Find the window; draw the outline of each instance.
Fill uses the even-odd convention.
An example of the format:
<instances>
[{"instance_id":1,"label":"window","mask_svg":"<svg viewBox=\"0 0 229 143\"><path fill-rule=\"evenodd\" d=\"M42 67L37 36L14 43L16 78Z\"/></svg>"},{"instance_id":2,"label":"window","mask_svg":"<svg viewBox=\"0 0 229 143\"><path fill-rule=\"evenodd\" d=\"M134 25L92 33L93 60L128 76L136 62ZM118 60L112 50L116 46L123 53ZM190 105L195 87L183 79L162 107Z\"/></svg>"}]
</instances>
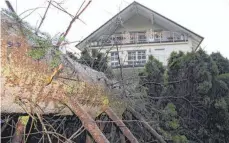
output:
<instances>
[{"instance_id":1,"label":"window","mask_svg":"<svg viewBox=\"0 0 229 143\"><path fill-rule=\"evenodd\" d=\"M119 52L111 52L111 66L114 67L119 66L118 53Z\"/></svg>"},{"instance_id":2,"label":"window","mask_svg":"<svg viewBox=\"0 0 229 143\"><path fill-rule=\"evenodd\" d=\"M114 67L120 66L119 65L119 63L117 62L111 62L111 66Z\"/></svg>"},{"instance_id":3,"label":"window","mask_svg":"<svg viewBox=\"0 0 229 143\"><path fill-rule=\"evenodd\" d=\"M138 53L138 60L146 60L146 55L145 51L140 51L136 52Z\"/></svg>"},{"instance_id":4,"label":"window","mask_svg":"<svg viewBox=\"0 0 229 143\"><path fill-rule=\"evenodd\" d=\"M111 61L118 61L118 52L111 52Z\"/></svg>"},{"instance_id":5,"label":"window","mask_svg":"<svg viewBox=\"0 0 229 143\"><path fill-rule=\"evenodd\" d=\"M128 52L128 61L135 61L136 59L136 51L130 51L132 52Z\"/></svg>"},{"instance_id":6,"label":"window","mask_svg":"<svg viewBox=\"0 0 229 143\"><path fill-rule=\"evenodd\" d=\"M144 65L146 62L146 51L140 50L136 51L129 51L128 54L128 65Z\"/></svg>"}]
</instances>

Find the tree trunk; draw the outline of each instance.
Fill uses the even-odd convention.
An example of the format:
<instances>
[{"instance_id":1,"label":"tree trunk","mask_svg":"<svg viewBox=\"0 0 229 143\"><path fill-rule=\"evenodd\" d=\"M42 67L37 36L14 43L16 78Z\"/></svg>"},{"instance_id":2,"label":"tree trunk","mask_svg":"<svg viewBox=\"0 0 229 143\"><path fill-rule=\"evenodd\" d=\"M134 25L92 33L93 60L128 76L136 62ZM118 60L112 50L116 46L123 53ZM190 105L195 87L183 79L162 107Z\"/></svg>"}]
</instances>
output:
<instances>
[{"instance_id":1,"label":"tree trunk","mask_svg":"<svg viewBox=\"0 0 229 143\"><path fill-rule=\"evenodd\" d=\"M63 101L75 114L81 121L86 130L90 133L94 140L98 143L109 143L109 142L99 128L96 123L88 113L82 109L78 102L75 101L69 97L65 96L60 96L62 97L57 97L57 99Z\"/></svg>"},{"instance_id":2,"label":"tree trunk","mask_svg":"<svg viewBox=\"0 0 229 143\"><path fill-rule=\"evenodd\" d=\"M126 143L125 136L124 137L121 131L119 131L120 138L120 142L122 143Z\"/></svg>"},{"instance_id":3,"label":"tree trunk","mask_svg":"<svg viewBox=\"0 0 229 143\"><path fill-rule=\"evenodd\" d=\"M113 122L117 125L122 132L128 139L131 143L138 143L138 141L126 126L118 116L113 112L111 108L109 108L105 111L109 117L114 121L116 122Z\"/></svg>"},{"instance_id":4,"label":"tree trunk","mask_svg":"<svg viewBox=\"0 0 229 143\"><path fill-rule=\"evenodd\" d=\"M16 125L15 132L13 136L12 143L22 143L23 137L24 132L29 118L29 116L19 116L18 121Z\"/></svg>"},{"instance_id":5,"label":"tree trunk","mask_svg":"<svg viewBox=\"0 0 229 143\"><path fill-rule=\"evenodd\" d=\"M151 132L149 133L152 133L155 138L161 143L167 143L165 141L162 137L162 136L157 133L156 130L155 130L146 122L142 116L143 115L141 115L132 108L130 106L128 109L138 120L142 121L143 126Z\"/></svg>"},{"instance_id":6,"label":"tree trunk","mask_svg":"<svg viewBox=\"0 0 229 143\"><path fill-rule=\"evenodd\" d=\"M93 143L93 142L90 135L87 133L86 136L86 143Z\"/></svg>"}]
</instances>

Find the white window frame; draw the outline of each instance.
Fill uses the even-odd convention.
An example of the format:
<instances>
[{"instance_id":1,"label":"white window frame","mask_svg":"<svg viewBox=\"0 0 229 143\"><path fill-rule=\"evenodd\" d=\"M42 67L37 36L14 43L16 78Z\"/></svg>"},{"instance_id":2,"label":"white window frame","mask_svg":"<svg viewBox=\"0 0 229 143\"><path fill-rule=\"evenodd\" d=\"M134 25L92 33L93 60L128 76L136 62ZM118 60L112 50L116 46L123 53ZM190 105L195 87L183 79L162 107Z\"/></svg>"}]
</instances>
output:
<instances>
[{"instance_id":1,"label":"white window frame","mask_svg":"<svg viewBox=\"0 0 229 143\"><path fill-rule=\"evenodd\" d=\"M128 51L128 65L144 65L146 62L146 50L136 50L132 51Z\"/></svg>"},{"instance_id":2,"label":"white window frame","mask_svg":"<svg viewBox=\"0 0 229 143\"><path fill-rule=\"evenodd\" d=\"M116 67L119 66L119 62L118 58L119 56L119 52L110 52L110 59L111 65L112 67Z\"/></svg>"}]
</instances>

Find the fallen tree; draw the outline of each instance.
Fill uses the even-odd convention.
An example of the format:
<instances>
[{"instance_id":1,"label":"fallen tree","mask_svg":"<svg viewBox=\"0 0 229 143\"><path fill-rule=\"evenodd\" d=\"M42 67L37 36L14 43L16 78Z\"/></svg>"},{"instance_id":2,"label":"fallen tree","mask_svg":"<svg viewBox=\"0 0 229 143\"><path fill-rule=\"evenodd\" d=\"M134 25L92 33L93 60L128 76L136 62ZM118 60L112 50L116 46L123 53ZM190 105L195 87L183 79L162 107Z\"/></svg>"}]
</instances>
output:
<instances>
[{"instance_id":1,"label":"fallen tree","mask_svg":"<svg viewBox=\"0 0 229 143\"><path fill-rule=\"evenodd\" d=\"M49 49L40 49L46 47L34 47L30 44L27 35L29 31L25 27L22 29L12 22L18 22L6 15L2 15L5 16L2 25L2 38L3 38L1 50L2 55L1 58L1 75L2 83L1 98L1 113L25 113L29 115L36 113L38 115L54 113L65 115L76 114L82 122L84 127L92 136L95 141L107 143L109 142L97 126L93 119L103 111L103 107L107 100L109 100L109 90L106 84L110 82L103 73L94 70L88 67L71 60L69 57L58 52L58 50L53 50L52 47L48 47ZM26 125L20 118L17 123L15 134L13 138L13 142L21 142ZM7 25L12 23L12 28ZM21 30L24 30L24 35L22 35ZM43 38L38 37L39 41ZM46 50L41 54L42 50ZM46 129L45 132L49 132Z\"/></svg>"}]
</instances>

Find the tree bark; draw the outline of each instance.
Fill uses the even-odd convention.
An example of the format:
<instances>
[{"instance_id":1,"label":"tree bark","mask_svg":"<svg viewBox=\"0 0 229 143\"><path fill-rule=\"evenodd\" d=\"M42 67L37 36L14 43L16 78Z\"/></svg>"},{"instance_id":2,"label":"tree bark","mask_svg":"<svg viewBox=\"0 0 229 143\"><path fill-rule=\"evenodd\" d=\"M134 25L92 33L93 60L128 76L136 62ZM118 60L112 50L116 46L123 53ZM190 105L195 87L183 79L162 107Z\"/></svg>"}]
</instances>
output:
<instances>
[{"instance_id":1,"label":"tree bark","mask_svg":"<svg viewBox=\"0 0 229 143\"><path fill-rule=\"evenodd\" d=\"M153 129L145 120L142 116L143 115L141 115L132 108L130 106L128 109L138 120L142 121L143 126L150 131L150 134L151 132L153 136L161 143L166 143L164 139L163 140L162 136L157 133L156 130Z\"/></svg>"},{"instance_id":2,"label":"tree bark","mask_svg":"<svg viewBox=\"0 0 229 143\"><path fill-rule=\"evenodd\" d=\"M119 128L122 132L128 139L131 143L138 143L138 141L126 126L118 116L113 112L111 108L109 108L105 111L109 117L114 121L115 121L115 123Z\"/></svg>"},{"instance_id":3,"label":"tree bark","mask_svg":"<svg viewBox=\"0 0 229 143\"><path fill-rule=\"evenodd\" d=\"M104 135L99 128L96 123L88 113L82 109L78 102L77 102L69 97L65 96L60 96L62 97L57 97L57 100L60 100L64 102L75 114L81 121L86 130L90 133L93 139L98 143L110 143Z\"/></svg>"},{"instance_id":4,"label":"tree bark","mask_svg":"<svg viewBox=\"0 0 229 143\"><path fill-rule=\"evenodd\" d=\"M15 132L13 136L12 143L22 143L23 137L24 132L29 118L28 116L19 116L18 121L16 125Z\"/></svg>"},{"instance_id":5,"label":"tree bark","mask_svg":"<svg viewBox=\"0 0 229 143\"><path fill-rule=\"evenodd\" d=\"M120 142L122 143L126 143L125 136L121 133L123 132L119 131L120 138Z\"/></svg>"},{"instance_id":6,"label":"tree bark","mask_svg":"<svg viewBox=\"0 0 229 143\"><path fill-rule=\"evenodd\" d=\"M93 142L89 134L86 134L86 143L93 143Z\"/></svg>"}]
</instances>

